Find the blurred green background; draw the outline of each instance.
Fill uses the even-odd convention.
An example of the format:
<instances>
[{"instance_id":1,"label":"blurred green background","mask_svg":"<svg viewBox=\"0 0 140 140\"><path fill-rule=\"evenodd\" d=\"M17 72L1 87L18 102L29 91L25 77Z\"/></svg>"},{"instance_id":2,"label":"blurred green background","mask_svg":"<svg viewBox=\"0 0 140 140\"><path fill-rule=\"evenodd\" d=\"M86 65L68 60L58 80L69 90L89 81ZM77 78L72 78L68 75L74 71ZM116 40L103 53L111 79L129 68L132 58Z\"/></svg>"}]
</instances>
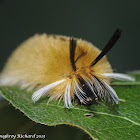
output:
<instances>
[{"instance_id":1,"label":"blurred green background","mask_svg":"<svg viewBox=\"0 0 140 140\"><path fill-rule=\"evenodd\" d=\"M104 1L98 0L87 0L89 1L81 0L40 0L0 0L0 70L5 65L6 60L12 51L23 41L36 33L60 34L84 39L89 41L99 48L102 49L106 43L110 38L113 32L119 27L123 31L122 36L117 43L110 53L107 54L107 57L113 68L115 72L126 72L140 69L140 58L139 54L140 50L140 1L138 0L108 0ZM46 134L46 139L51 140L59 139L64 140L84 140L89 139L89 136L82 131L77 128L64 125L55 127L48 127L43 125L37 124L31 121L19 111L14 109L7 101L1 99L0 102L0 134L15 134L19 133L24 134L26 133L31 134L37 133L38 134Z\"/></svg>"}]
</instances>

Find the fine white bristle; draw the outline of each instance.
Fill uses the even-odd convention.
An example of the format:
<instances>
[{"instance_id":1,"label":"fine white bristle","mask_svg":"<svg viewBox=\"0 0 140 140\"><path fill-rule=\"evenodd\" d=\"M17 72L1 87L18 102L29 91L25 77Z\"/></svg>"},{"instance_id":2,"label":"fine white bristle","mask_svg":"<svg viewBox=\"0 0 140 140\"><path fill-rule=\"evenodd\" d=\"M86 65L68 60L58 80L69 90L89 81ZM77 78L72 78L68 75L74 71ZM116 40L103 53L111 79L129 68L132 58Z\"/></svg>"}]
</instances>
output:
<instances>
[{"instance_id":1,"label":"fine white bristle","mask_svg":"<svg viewBox=\"0 0 140 140\"><path fill-rule=\"evenodd\" d=\"M95 88L94 86L95 90L97 90L98 96L103 97L104 95L104 91L102 87L96 78L94 76L92 77L94 84Z\"/></svg>"},{"instance_id":2,"label":"fine white bristle","mask_svg":"<svg viewBox=\"0 0 140 140\"><path fill-rule=\"evenodd\" d=\"M97 93L100 98L101 99L102 99L106 100L110 102L113 101L113 103L118 104L119 99L114 89L104 81L102 80L100 80L93 76L94 84L95 87L97 91Z\"/></svg>"},{"instance_id":3,"label":"fine white bristle","mask_svg":"<svg viewBox=\"0 0 140 140\"><path fill-rule=\"evenodd\" d=\"M85 77L82 77L92 92L95 96L96 98L97 96L95 92L94 86L93 85L93 81L92 81Z\"/></svg>"},{"instance_id":4,"label":"fine white bristle","mask_svg":"<svg viewBox=\"0 0 140 140\"><path fill-rule=\"evenodd\" d=\"M65 79L61 80L60 80L50 84L42 88L35 92L34 93L32 96L32 100L35 102L39 100L39 98L45 94L45 93L53 88L61 83L65 81Z\"/></svg>"},{"instance_id":5,"label":"fine white bristle","mask_svg":"<svg viewBox=\"0 0 140 140\"><path fill-rule=\"evenodd\" d=\"M135 78L126 74L114 73L103 73L102 75L112 78L120 80L133 81L135 81Z\"/></svg>"},{"instance_id":6,"label":"fine white bristle","mask_svg":"<svg viewBox=\"0 0 140 140\"><path fill-rule=\"evenodd\" d=\"M76 95L80 101L83 101L83 104L87 104L86 98L87 98L86 94L81 88L77 82L78 81L74 80L74 90Z\"/></svg>"},{"instance_id":7,"label":"fine white bristle","mask_svg":"<svg viewBox=\"0 0 140 140\"><path fill-rule=\"evenodd\" d=\"M115 91L111 86L106 83L107 82L102 81L102 82L104 85L105 89L105 93L110 95L115 103L118 104L119 99ZM107 97L108 97L108 96L107 95Z\"/></svg>"},{"instance_id":8,"label":"fine white bristle","mask_svg":"<svg viewBox=\"0 0 140 140\"><path fill-rule=\"evenodd\" d=\"M70 94L71 88L70 90L71 87L69 82L66 86L64 96L64 104L66 108L68 108L72 107L71 98L71 94L70 96L71 92Z\"/></svg>"},{"instance_id":9,"label":"fine white bristle","mask_svg":"<svg viewBox=\"0 0 140 140\"><path fill-rule=\"evenodd\" d=\"M35 88L35 86L30 82L28 82L25 80L14 77L10 77L2 76L0 74L0 86L8 86L6 85L10 86L19 85L21 89L27 89L27 91L29 91Z\"/></svg>"},{"instance_id":10,"label":"fine white bristle","mask_svg":"<svg viewBox=\"0 0 140 140\"><path fill-rule=\"evenodd\" d=\"M10 85L15 85L19 83L19 82L22 83L19 81L22 81L14 77L8 77L0 75L0 84L1 86Z\"/></svg>"}]
</instances>

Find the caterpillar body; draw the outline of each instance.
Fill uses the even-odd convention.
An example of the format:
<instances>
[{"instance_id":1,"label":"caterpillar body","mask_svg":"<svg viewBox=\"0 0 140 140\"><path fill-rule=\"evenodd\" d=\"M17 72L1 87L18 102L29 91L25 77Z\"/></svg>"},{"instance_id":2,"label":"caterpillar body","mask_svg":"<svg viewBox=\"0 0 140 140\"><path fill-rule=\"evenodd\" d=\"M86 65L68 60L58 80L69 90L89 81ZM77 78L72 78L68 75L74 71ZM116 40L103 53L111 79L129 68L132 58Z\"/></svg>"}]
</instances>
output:
<instances>
[{"instance_id":1,"label":"caterpillar body","mask_svg":"<svg viewBox=\"0 0 140 140\"><path fill-rule=\"evenodd\" d=\"M73 107L72 102L73 101L86 105L90 105L96 103L100 100L102 100L116 104L118 104L119 99L116 93L110 84L112 78L123 80L127 80L134 81L134 78L124 74L113 73L111 66L107 59L105 55L113 46L119 38L121 33L118 28L102 51L90 43L84 40L65 36L55 35L42 34L42 35L37 34L22 43L12 54L9 58L1 74L0 79L0 85L18 85L22 88L26 88L29 90L36 89L31 99L35 102L38 101L44 94L49 96L49 101L54 100L64 100L64 106L67 108Z\"/></svg>"}]
</instances>

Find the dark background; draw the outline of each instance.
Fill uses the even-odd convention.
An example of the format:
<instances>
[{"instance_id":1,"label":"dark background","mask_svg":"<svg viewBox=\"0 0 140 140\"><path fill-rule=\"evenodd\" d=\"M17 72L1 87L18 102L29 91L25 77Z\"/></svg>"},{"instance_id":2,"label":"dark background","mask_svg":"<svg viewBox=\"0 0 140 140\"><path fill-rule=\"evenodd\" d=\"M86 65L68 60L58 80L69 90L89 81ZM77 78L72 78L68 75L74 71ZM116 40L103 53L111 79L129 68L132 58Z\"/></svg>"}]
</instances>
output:
<instances>
[{"instance_id":1,"label":"dark background","mask_svg":"<svg viewBox=\"0 0 140 140\"><path fill-rule=\"evenodd\" d=\"M6 60L12 51L23 41L36 33L42 33L57 34L71 36L84 39L90 41L99 48L102 49L111 36L114 31L119 27L123 32L122 36L110 53L107 54L108 59L112 66L115 72L126 72L140 69L140 58L139 54L140 50L140 0L108 0L104 1L98 0L45 0L0 0L0 70L5 65ZM76 140L89 139L88 136L78 129L69 126L65 126L49 127L40 125L30 121L26 116L23 116L23 114L16 110L3 100L0 100L1 104L5 103L1 107L0 114L3 114L4 121L0 118L0 125L0 133L18 133L17 129L25 128L19 132L26 133L46 133L47 138L52 140L59 139L71 139ZM15 124L11 123L12 119L10 120L7 113L11 112L10 116L13 116ZM29 131L28 126L27 127L23 124L28 124L29 123L32 131ZM6 120L6 116L8 116Z\"/></svg>"}]
</instances>

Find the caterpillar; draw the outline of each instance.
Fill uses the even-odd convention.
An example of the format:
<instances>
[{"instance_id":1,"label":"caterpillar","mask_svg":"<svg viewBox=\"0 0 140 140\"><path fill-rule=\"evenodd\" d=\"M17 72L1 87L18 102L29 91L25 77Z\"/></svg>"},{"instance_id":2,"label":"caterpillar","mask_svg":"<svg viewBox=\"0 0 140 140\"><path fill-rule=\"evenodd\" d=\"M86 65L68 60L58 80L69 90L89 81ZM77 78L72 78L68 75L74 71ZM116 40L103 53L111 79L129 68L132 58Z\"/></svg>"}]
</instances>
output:
<instances>
[{"instance_id":1,"label":"caterpillar","mask_svg":"<svg viewBox=\"0 0 140 140\"><path fill-rule=\"evenodd\" d=\"M112 78L122 80L134 81L134 78L125 74L115 73L114 74L111 66L106 57L107 52L112 48L119 38L121 34L121 32L118 28L114 33L111 38L105 46L103 50L101 51L91 43L81 39L77 39L77 38L58 35L41 34L37 34L23 42L11 55L8 60L3 69L0 76L0 85L11 85L9 86L17 85L24 89L30 90L35 89L35 91L32 96L32 100L35 102L39 100L43 95L47 95L49 98L48 102L52 100L59 100L59 103L62 99L64 101L64 105L67 109L73 107L72 102L85 105L91 105L96 103L101 100L118 105L119 99L114 89L110 85Z\"/></svg>"}]
</instances>

